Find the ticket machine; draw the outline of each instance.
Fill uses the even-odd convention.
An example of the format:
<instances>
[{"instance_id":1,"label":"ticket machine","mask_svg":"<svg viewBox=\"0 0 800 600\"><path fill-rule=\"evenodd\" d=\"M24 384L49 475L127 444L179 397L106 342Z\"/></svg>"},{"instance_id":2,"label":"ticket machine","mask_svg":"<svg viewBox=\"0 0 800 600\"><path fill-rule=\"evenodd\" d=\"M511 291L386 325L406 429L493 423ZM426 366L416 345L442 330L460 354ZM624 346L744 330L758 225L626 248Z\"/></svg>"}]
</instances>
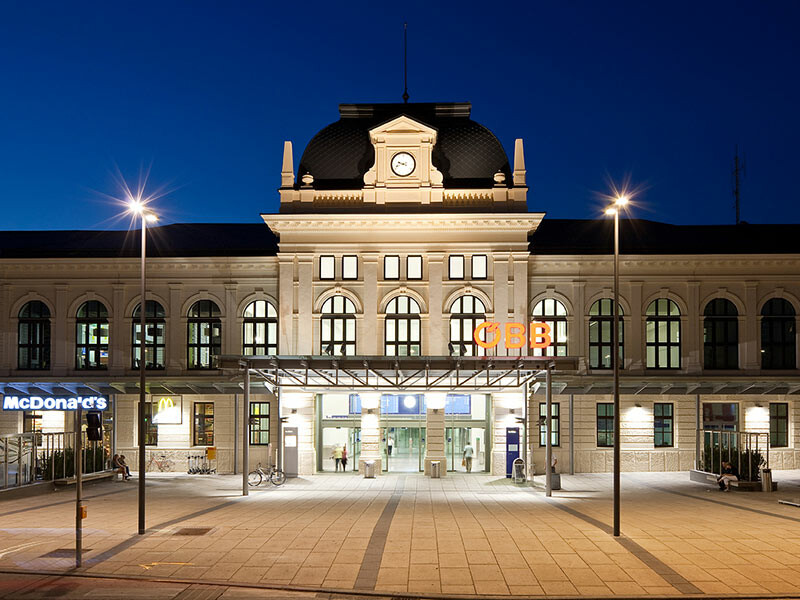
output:
<instances>
[{"instance_id":1,"label":"ticket machine","mask_svg":"<svg viewBox=\"0 0 800 600\"><path fill-rule=\"evenodd\" d=\"M506 430L506 477L511 478L512 476L514 460L520 457L520 427L508 427Z\"/></svg>"}]
</instances>

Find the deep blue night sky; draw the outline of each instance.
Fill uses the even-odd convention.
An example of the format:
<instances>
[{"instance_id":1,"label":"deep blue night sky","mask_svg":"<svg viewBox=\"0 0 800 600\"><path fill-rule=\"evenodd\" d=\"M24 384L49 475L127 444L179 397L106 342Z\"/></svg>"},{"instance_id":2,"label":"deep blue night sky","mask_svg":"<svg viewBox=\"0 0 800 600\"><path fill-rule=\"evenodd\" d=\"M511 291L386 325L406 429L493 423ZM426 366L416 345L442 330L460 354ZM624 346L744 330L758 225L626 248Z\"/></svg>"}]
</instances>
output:
<instances>
[{"instance_id":1,"label":"deep blue night sky","mask_svg":"<svg viewBox=\"0 0 800 600\"><path fill-rule=\"evenodd\" d=\"M187 2L4 2L0 7L0 198L4 211L0 229L127 228L127 221L113 220L119 209L102 196L119 194L114 175L116 167L134 183L142 165L152 165L150 185L170 190L157 204L165 222L259 222L259 213L277 210L282 141L289 138L295 145L295 166L312 134L337 118L339 102L397 102L402 94L402 22L409 21L409 86L412 101L472 101L474 119L492 129L511 154L515 137L525 138L530 208L553 217L593 218L599 215L597 193L627 176L644 188L635 216L677 223L733 223L734 216L730 171L737 142L746 155L742 218L751 222L800 222L798 166L800 158L799 2L622 2L478 3L394 2L345 3Z\"/></svg>"}]
</instances>

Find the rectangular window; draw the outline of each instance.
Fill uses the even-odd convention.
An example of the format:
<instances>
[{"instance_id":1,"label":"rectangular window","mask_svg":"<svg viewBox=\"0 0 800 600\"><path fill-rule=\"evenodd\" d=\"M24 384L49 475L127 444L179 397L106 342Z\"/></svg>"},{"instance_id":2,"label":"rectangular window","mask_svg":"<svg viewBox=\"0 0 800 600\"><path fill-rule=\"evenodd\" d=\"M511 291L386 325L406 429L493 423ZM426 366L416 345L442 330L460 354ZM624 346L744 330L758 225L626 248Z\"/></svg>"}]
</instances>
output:
<instances>
[{"instance_id":1,"label":"rectangular window","mask_svg":"<svg viewBox=\"0 0 800 600\"><path fill-rule=\"evenodd\" d=\"M342 278L345 280L354 280L358 279L358 257L354 255L346 255L342 257Z\"/></svg>"},{"instance_id":2,"label":"rectangular window","mask_svg":"<svg viewBox=\"0 0 800 600\"><path fill-rule=\"evenodd\" d=\"M269 421L270 413L270 404L266 402L252 402L250 405L250 418L249 422L250 430L250 445L268 445L270 441L270 425Z\"/></svg>"},{"instance_id":3,"label":"rectangular window","mask_svg":"<svg viewBox=\"0 0 800 600\"><path fill-rule=\"evenodd\" d=\"M596 408L597 414L597 447L613 447L614 443L614 407L613 403L598 403Z\"/></svg>"},{"instance_id":4,"label":"rectangular window","mask_svg":"<svg viewBox=\"0 0 800 600\"><path fill-rule=\"evenodd\" d=\"M773 447L788 447L788 403L770 403L769 407L770 419L770 445Z\"/></svg>"},{"instance_id":5,"label":"rectangular window","mask_svg":"<svg viewBox=\"0 0 800 600\"><path fill-rule=\"evenodd\" d=\"M654 447L674 447L674 426L673 403L654 403Z\"/></svg>"},{"instance_id":6,"label":"rectangular window","mask_svg":"<svg viewBox=\"0 0 800 600\"><path fill-rule=\"evenodd\" d=\"M321 280L331 280L335 278L335 257L327 255L325 256L320 256L320 274L319 276Z\"/></svg>"},{"instance_id":7,"label":"rectangular window","mask_svg":"<svg viewBox=\"0 0 800 600\"><path fill-rule=\"evenodd\" d=\"M464 279L464 255L451 255L449 258L449 279L454 280L452 279L459 280Z\"/></svg>"},{"instance_id":8,"label":"rectangular window","mask_svg":"<svg viewBox=\"0 0 800 600\"><path fill-rule=\"evenodd\" d=\"M703 403L702 407L703 413L703 429L708 429L730 431L738 431L738 403L713 403Z\"/></svg>"},{"instance_id":9,"label":"rectangular window","mask_svg":"<svg viewBox=\"0 0 800 600\"><path fill-rule=\"evenodd\" d=\"M407 257L407 265L406 278L410 280L421 280L423 276L422 273L422 256L415 255Z\"/></svg>"},{"instance_id":10,"label":"rectangular window","mask_svg":"<svg viewBox=\"0 0 800 600\"><path fill-rule=\"evenodd\" d=\"M153 420L153 415L155 411L153 402L147 402L144 404L145 430L145 446L157 446L158 442L158 425Z\"/></svg>"},{"instance_id":11,"label":"rectangular window","mask_svg":"<svg viewBox=\"0 0 800 600\"><path fill-rule=\"evenodd\" d=\"M555 447L560 445L560 404L554 401L551 405L551 445ZM539 406L539 430L540 428L539 445L542 447L546 446L546 422L545 418L546 412L546 403L542 402Z\"/></svg>"},{"instance_id":12,"label":"rectangular window","mask_svg":"<svg viewBox=\"0 0 800 600\"><path fill-rule=\"evenodd\" d=\"M472 255L472 279L487 279L488 275L488 260L486 255Z\"/></svg>"},{"instance_id":13,"label":"rectangular window","mask_svg":"<svg viewBox=\"0 0 800 600\"><path fill-rule=\"evenodd\" d=\"M400 256L384 256L384 280L396 280L400 279Z\"/></svg>"},{"instance_id":14,"label":"rectangular window","mask_svg":"<svg viewBox=\"0 0 800 600\"><path fill-rule=\"evenodd\" d=\"M194 421L193 446L214 446L214 402L194 402Z\"/></svg>"}]
</instances>

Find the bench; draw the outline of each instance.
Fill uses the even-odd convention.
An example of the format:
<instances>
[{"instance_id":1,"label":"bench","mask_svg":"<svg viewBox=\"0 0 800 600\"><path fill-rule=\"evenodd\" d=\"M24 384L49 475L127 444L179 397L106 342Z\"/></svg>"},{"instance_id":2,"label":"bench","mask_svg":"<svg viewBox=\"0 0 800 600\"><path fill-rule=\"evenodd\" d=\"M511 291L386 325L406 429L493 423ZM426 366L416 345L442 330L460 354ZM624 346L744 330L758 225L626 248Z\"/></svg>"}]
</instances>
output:
<instances>
[{"instance_id":1,"label":"bench","mask_svg":"<svg viewBox=\"0 0 800 600\"><path fill-rule=\"evenodd\" d=\"M82 481L83 483L115 478L119 473L118 471L110 470L95 472L82 475ZM56 479L52 482L56 486L67 486L76 484L76 478L74 477Z\"/></svg>"},{"instance_id":2,"label":"bench","mask_svg":"<svg viewBox=\"0 0 800 600\"><path fill-rule=\"evenodd\" d=\"M696 470L690 470L690 480L700 483L710 483L718 487L717 478L720 477L716 474L708 472ZM740 480L730 482L730 487L735 488L740 491L762 491L762 485L761 481L747 481ZM777 482L772 482L773 491L777 490Z\"/></svg>"}]
</instances>

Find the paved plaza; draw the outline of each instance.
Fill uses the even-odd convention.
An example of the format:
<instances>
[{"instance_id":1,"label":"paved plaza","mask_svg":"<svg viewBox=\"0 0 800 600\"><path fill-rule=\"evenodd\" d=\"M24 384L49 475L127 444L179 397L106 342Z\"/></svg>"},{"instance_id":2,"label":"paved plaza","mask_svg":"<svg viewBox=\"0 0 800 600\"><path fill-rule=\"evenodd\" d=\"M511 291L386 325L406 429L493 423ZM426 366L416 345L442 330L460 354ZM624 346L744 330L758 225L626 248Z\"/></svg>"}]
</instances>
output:
<instances>
[{"instance_id":1,"label":"paved plaza","mask_svg":"<svg viewBox=\"0 0 800 600\"><path fill-rule=\"evenodd\" d=\"M800 471L776 472L782 491L771 494L737 492L721 493L711 487L689 482L687 473L623 473L622 538L611 537L610 474L562 475L564 489L547 498L539 486L532 488L482 474L452 475L436 481L417 474L386 475L370 481L351 474L331 474L291 480L282 488L261 487L242 498L240 476L149 475L148 479L148 534L137 536L137 482L107 482L86 486L85 564L78 572L123 578L123 585L93 578L93 598L102 588L135 590L149 598L254 597L259 588L271 588L263 597L325 597L337 591L416 595L606 596L611 595L794 595L800 588L800 509L778 504L778 500L800 497ZM23 499L0 499L0 597L34 598L45 582L33 573L73 572L74 522L74 488ZM130 580L145 577L162 583L143 585ZM66 586L76 593L86 580ZM201 587L207 592L181 596ZM10 571L31 573L24 577Z\"/></svg>"}]
</instances>

